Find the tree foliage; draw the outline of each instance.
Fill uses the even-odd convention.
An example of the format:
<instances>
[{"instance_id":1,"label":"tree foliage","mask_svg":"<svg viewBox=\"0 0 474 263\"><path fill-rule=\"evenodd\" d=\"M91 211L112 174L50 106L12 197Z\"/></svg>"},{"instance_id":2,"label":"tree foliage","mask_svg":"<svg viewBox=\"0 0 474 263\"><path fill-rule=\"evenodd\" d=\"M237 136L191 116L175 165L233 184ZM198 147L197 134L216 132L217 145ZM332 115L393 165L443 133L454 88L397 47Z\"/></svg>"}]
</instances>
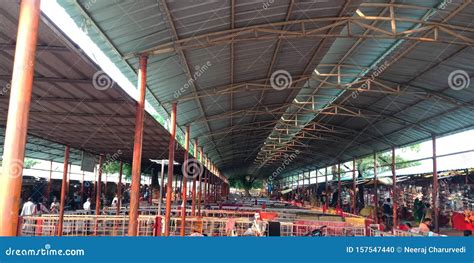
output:
<instances>
[{"instance_id":1,"label":"tree foliage","mask_svg":"<svg viewBox=\"0 0 474 263\"><path fill-rule=\"evenodd\" d=\"M33 159L25 158L24 163L24 169L30 169L34 167L35 165L40 163L40 161Z\"/></svg>"},{"instance_id":2,"label":"tree foliage","mask_svg":"<svg viewBox=\"0 0 474 263\"><path fill-rule=\"evenodd\" d=\"M238 189L243 189L247 191L248 191L252 189L258 189L262 187L263 187L263 182L262 180L255 177L247 176L236 176L238 177L233 177L229 179L229 183L231 187Z\"/></svg>"},{"instance_id":3,"label":"tree foliage","mask_svg":"<svg viewBox=\"0 0 474 263\"><path fill-rule=\"evenodd\" d=\"M119 173L120 169L120 162L118 161L111 161L109 162L105 162L102 167L102 172L106 174L112 174ZM127 179L131 179L131 165L127 164L128 163L123 163L123 168L122 172L126 180Z\"/></svg>"},{"instance_id":4,"label":"tree foliage","mask_svg":"<svg viewBox=\"0 0 474 263\"><path fill-rule=\"evenodd\" d=\"M420 165L420 162L416 161L417 162L408 162L409 160L405 158L403 153L408 151L417 153L421 150L420 144L415 144L401 150L402 154L398 153L395 157L396 169L401 169L409 167L412 167ZM374 161L373 156L368 156L363 158L356 160L357 169L361 172L363 176L372 175L373 173ZM377 154L377 163L378 167L377 172L380 173L391 170L392 154L390 150L386 152L380 153Z\"/></svg>"}]
</instances>

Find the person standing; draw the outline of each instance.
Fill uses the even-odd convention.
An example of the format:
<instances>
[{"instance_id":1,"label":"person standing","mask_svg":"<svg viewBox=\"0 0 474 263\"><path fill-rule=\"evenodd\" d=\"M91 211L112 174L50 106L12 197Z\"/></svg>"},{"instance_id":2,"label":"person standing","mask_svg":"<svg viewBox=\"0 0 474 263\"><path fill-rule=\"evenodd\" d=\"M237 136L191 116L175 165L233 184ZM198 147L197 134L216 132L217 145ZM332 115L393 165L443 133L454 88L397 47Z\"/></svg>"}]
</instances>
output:
<instances>
[{"instance_id":1,"label":"person standing","mask_svg":"<svg viewBox=\"0 0 474 263\"><path fill-rule=\"evenodd\" d=\"M89 198L88 197L86 201L83 205L83 209L87 212L90 212L91 210L91 199Z\"/></svg>"},{"instance_id":2,"label":"person standing","mask_svg":"<svg viewBox=\"0 0 474 263\"><path fill-rule=\"evenodd\" d=\"M21 214L19 215L24 216L29 216L34 215L36 211L36 207L34 203L33 202L31 197L30 196L27 200L27 202L25 202L22 208Z\"/></svg>"}]
</instances>

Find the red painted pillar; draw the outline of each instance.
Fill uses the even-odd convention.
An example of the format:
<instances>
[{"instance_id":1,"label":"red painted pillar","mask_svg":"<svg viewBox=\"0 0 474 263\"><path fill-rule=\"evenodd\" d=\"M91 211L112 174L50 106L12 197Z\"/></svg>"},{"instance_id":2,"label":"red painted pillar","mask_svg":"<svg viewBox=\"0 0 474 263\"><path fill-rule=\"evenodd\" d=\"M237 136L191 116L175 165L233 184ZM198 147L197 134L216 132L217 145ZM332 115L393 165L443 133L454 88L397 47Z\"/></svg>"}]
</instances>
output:
<instances>
[{"instance_id":1,"label":"red painted pillar","mask_svg":"<svg viewBox=\"0 0 474 263\"><path fill-rule=\"evenodd\" d=\"M341 174L340 163L338 163L338 199L337 206L340 210L341 208L341 194L342 190L341 183Z\"/></svg>"},{"instance_id":2,"label":"red painted pillar","mask_svg":"<svg viewBox=\"0 0 474 263\"><path fill-rule=\"evenodd\" d=\"M434 228L435 232L439 233L439 224L438 219L439 219L438 198L438 190L439 186L438 182L437 161L436 141L436 137L434 136L432 137L433 155L433 188L432 199L434 214Z\"/></svg>"},{"instance_id":3,"label":"red painted pillar","mask_svg":"<svg viewBox=\"0 0 474 263\"><path fill-rule=\"evenodd\" d=\"M93 190L90 196L90 197L92 201L93 195L94 197L96 192L97 186L96 182L97 180L97 169L98 168L94 167L94 177Z\"/></svg>"},{"instance_id":4,"label":"red painted pillar","mask_svg":"<svg viewBox=\"0 0 474 263\"><path fill-rule=\"evenodd\" d=\"M375 219L375 223L378 223L378 188L377 169L377 156L375 152L374 153L374 191L374 198L375 212L374 210L375 216L374 214Z\"/></svg>"},{"instance_id":5,"label":"red painted pillar","mask_svg":"<svg viewBox=\"0 0 474 263\"><path fill-rule=\"evenodd\" d=\"M172 189L173 175L174 153L175 147L176 125L176 118L177 104L173 102L172 106L171 117L170 133L169 152L168 178L167 189L166 201L165 222L165 236L169 236L170 232L170 225L171 209Z\"/></svg>"},{"instance_id":6,"label":"red painted pillar","mask_svg":"<svg viewBox=\"0 0 474 263\"><path fill-rule=\"evenodd\" d=\"M67 184L66 180L67 180L68 169L69 155L69 151L70 149L68 145L65 148L64 164L63 169L63 174L61 191L60 202L59 216L58 229L57 236L62 236L63 229L63 225L64 211L66 190Z\"/></svg>"},{"instance_id":7,"label":"red painted pillar","mask_svg":"<svg viewBox=\"0 0 474 263\"><path fill-rule=\"evenodd\" d=\"M352 172L353 182L352 189L353 187L352 207L352 212L355 214L357 214L357 190L356 185L357 187L356 180L356 161L357 160L353 159L353 168Z\"/></svg>"},{"instance_id":8,"label":"red painted pillar","mask_svg":"<svg viewBox=\"0 0 474 263\"><path fill-rule=\"evenodd\" d=\"M2 167L3 171L0 177L0 236L16 236L18 228L18 213L20 206L24 154L27 136L28 122L29 113L33 83L34 69L40 9L40 0L22 0L20 4L19 22L17 36L12 78L9 104L4 143Z\"/></svg>"},{"instance_id":9,"label":"red painted pillar","mask_svg":"<svg viewBox=\"0 0 474 263\"><path fill-rule=\"evenodd\" d=\"M195 214L196 202L196 185L197 175L199 175L200 171L198 170L196 170L196 174L193 175L192 189L191 193L192 203L191 214L193 217L197 214ZM194 150L194 156L195 160L193 161L197 162L198 150L198 141L199 140L195 139L194 144L195 145Z\"/></svg>"},{"instance_id":10,"label":"red painted pillar","mask_svg":"<svg viewBox=\"0 0 474 263\"><path fill-rule=\"evenodd\" d=\"M198 201L198 215L200 216L202 215L201 212L202 192L202 188L203 180L202 176L205 171L205 166L204 168L203 161L203 151L201 147L200 150L200 162L203 166L202 169L204 170L200 172L199 177L199 184Z\"/></svg>"},{"instance_id":11,"label":"red painted pillar","mask_svg":"<svg viewBox=\"0 0 474 263\"><path fill-rule=\"evenodd\" d=\"M163 201L164 182L165 161L166 160L162 160L161 165L161 177L160 190L159 194L160 194L159 198L158 211L158 216L161 216L161 208Z\"/></svg>"},{"instance_id":12,"label":"red painted pillar","mask_svg":"<svg viewBox=\"0 0 474 263\"><path fill-rule=\"evenodd\" d=\"M328 178L327 167L325 167L325 180L326 184L325 182L326 199L326 208L330 207L329 206L329 199L331 195L329 193L329 185Z\"/></svg>"},{"instance_id":13,"label":"red painted pillar","mask_svg":"<svg viewBox=\"0 0 474 263\"><path fill-rule=\"evenodd\" d=\"M181 236L185 236L185 225L186 215L187 193L187 176L186 171L188 171L188 166L187 168L188 163L189 147L190 126L186 126L185 139L185 152L183 166L183 171L185 171L183 174L183 180L182 186L183 184L182 195L182 199L181 220L181 233L180 231Z\"/></svg>"},{"instance_id":14,"label":"red painted pillar","mask_svg":"<svg viewBox=\"0 0 474 263\"><path fill-rule=\"evenodd\" d=\"M392 188L392 192L393 212L393 226L394 228L398 227L398 203L396 175L396 162L395 147L392 146L392 163L391 165L393 186Z\"/></svg>"},{"instance_id":15,"label":"red painted pillar","mask_svg":"<svg viewBox=\"0 0 474 263\"><path fill-rule=\"evenodd\" d=\"M103 155L100 155L99 158L98 172L98 176L96 186L97 184L96 193L96 208L95 213L96 215L100 215L101 197L101 181L102 177L103 161Z\"/></svg>"},{"instance_id":16,"label":"red painted pillar","mask_svg":"<svg viewBox=\"0 0 474 263\"><path fill-rule=\"evenodd\" d=\"M66 197L69 196L70 184L70 180L72 167L72 163L69 163L69 170L67 178L66 196Z\"/></svg>"},{"instance_id":17,"label":"red painted pillar","mask_svg":"<svg viewBox=\"0 0 474 263\"><path fill-rule=\"evenodd\" d=\"M123 166L123 161L120 161L119 172L119 180L117 186L117 196L118 200L117 205L117 209L116 214L119 215L120 213L121 208L122 194L122 184Z\"/></svg>"},{"instance_id":18,"label":"red painted pillar","mask_svg":"<svg viewBox=\"0 0 474 263\"><path fill-rule=\"evenodd\" d=\"M142 145L143 140L144 118L145 99L147 71L147 56L141 56L139 62L140 66L138 76L138 99L136 107L135 123L134 146L132 164L132 180L130 196L130 208L129 217L128 236L136 236L138 229L138 222L139 196L141 177L141 167Z\"/></svg>"}]
</instances>

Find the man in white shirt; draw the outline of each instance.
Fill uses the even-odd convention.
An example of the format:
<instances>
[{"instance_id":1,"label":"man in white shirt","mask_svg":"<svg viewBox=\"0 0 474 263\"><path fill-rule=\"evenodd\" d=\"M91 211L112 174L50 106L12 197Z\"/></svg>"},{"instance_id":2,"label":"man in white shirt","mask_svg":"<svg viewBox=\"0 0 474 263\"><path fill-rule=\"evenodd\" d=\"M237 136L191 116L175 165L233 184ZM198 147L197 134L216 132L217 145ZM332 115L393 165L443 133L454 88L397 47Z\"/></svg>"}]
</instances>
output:
<instances>
[{"instance_id":1,"label":"man in white shirt","mask_svg":"<svg viewBox=\"0 0 474 263\"><path fill-rule=\"evenodd\" d=\"M90 203L91 199L89 198L88 197L86 201L83 205L83 209L86 211L91 211L91 201Z\"/></svg>"},{"instance_id":2,"label":"man in white shirt","mask_svg":"<svg viewBox=\"0 0 474 263\"><path fill-rule=\"evenodd\" d=\"M117 207L118 203L118 197L119 196L115 195L112 201L111 206L113 207Z\"/></svg>"},{"instance_id":3,"label":"man in white shirt","mask_svg":"<svg viewBox=\"0 0 474 263\"><path fill-rule=\"evenodd\" d=\"M30 197L29 197L22 207L21 216L31 216L35 214L37 209L36 210L36 205L32 202L32 198ZM35 220L30 219L26 219L23 223L22 230L22 235L34 235L35 229Z\"/></svg>"},{"instance_id":4,"label":"man in white shirt","mask_svg":"<svg viewBox=\"0 0 474 263\"><path fill-rule=\"evenodd\" d=\"M30 216L35 214L36 209L36 205L32 202L32 198L30 196L25 204L24 202L23 208L22 206L21 216Z\"/></svg>"}]
</instances>

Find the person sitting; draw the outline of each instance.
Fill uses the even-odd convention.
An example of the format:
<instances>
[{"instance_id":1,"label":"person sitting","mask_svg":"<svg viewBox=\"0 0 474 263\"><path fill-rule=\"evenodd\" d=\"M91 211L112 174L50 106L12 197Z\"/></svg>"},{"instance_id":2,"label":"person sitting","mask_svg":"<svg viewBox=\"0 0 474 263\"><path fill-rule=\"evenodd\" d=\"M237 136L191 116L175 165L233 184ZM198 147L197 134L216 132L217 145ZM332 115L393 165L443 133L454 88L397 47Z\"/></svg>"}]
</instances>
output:
<instances>
[{"instance_id":1,"label":"person sitting","mask_svg":"<svg viewBox=\"0 0 474 263\"><path fill-rule=\"evenodd\" d=\"M412 225L411 224L407 222L408 223L400 224L398 228L403 231L407 231L408 232L412 229Z\"/></svg>"},{"instance_id":2,"label":"person sitting","mask_svg":"<svg viewBox=\"0 0 474 263\"><path fill-rule=\"evenodd\" d=\"M46 202L46 198L45 198L43 199L38 203L37 207L37 211L36 211L39 215L43 214L47 214L51 212L49 211L44 203Z\"/></svg>"},{"instance_id":3,"label":"person sitting","mask_svg":"<svg viewBox=\"0 0 474 263\"><path fill-rule=\"evenodd\" d=\"M419 225L419 232L424 233L429 233L431 231L430 228L432 220L431 218L425 218Z\"/></svg>"},{"instance_id":4,"label":"person sitting","mask_svg":"<svg viewBox=\"0 0 474 263\"><path fill-rule=\"evenodd\" d=\"M50 206L50 213L51 213L55 214L59 212L59 204L56 197L54 195L53 200Z\"/></svg>"}]
</instances>

